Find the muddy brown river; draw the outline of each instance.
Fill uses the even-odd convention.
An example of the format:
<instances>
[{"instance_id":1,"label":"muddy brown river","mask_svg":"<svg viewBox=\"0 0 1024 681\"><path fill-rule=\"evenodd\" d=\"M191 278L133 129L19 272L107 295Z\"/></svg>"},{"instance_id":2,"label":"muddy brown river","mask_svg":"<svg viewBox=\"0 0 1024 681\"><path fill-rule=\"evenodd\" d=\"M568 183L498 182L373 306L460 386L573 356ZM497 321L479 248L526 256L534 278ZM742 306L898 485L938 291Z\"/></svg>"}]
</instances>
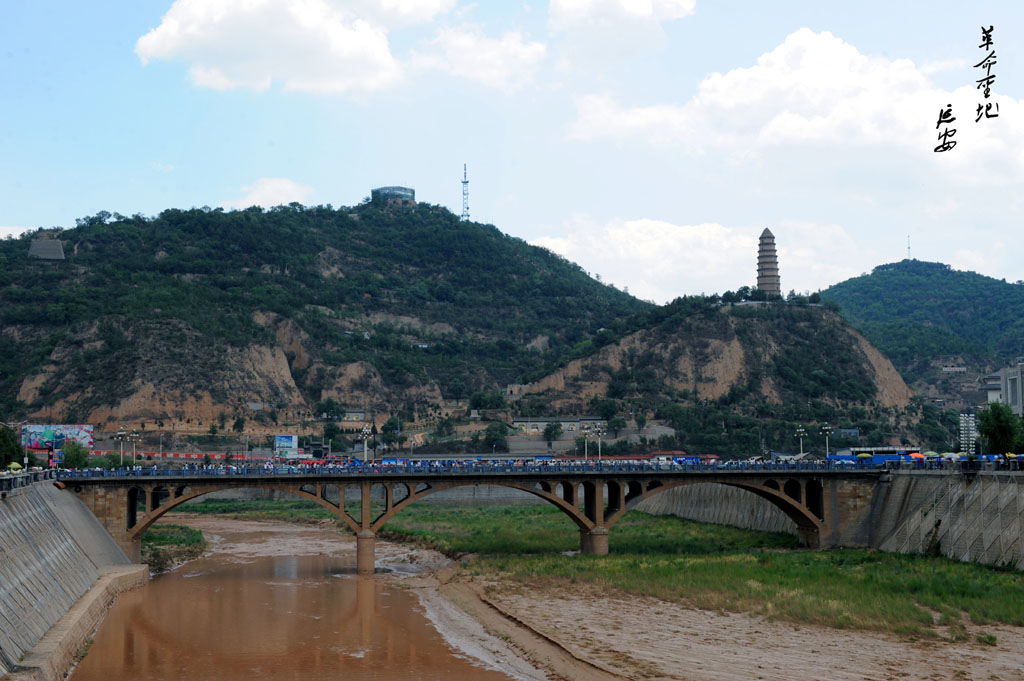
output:
<instances>
[{"instance_id":1,"label":"muddy brown river","mask_svg":"<svg viewBox=\"0 0 1024 681\"><path fill-rule=\"evenodd\" d=\"M71 672L70 681L178 681L286 679L409 680L508 680L514 677L487 667L450 647L429 620L416 592L401 587L401 575L425 569L378 550L378 567L390 565L398 579L356 577L354 542L336 531L217 519L189 519L188 524L202 528L214 547L210 555L155 578L145 587L121 595L105 618L85 659Z\"/></svg>"}]
</instances>

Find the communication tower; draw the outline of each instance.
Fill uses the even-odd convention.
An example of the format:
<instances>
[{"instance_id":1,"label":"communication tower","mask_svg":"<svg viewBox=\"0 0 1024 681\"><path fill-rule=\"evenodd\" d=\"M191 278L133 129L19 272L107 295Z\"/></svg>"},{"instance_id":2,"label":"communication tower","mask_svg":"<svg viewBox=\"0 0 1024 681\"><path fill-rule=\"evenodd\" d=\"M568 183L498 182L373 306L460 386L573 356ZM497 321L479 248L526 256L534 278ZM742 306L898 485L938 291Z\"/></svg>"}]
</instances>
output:
<instances>
[{"instance_id":1,"label":"communication tower","mask_svg":"<svg viewBox=\"0 0 1024 681\"><path fill-rule=\"evenodd\" d=\"M468 221L470 216L469 211L469 181L468 181L466 164L464 164L464 177L462 181L462 193L463 205L462 209L461 220Z\"/></svg>"}]
</instances>

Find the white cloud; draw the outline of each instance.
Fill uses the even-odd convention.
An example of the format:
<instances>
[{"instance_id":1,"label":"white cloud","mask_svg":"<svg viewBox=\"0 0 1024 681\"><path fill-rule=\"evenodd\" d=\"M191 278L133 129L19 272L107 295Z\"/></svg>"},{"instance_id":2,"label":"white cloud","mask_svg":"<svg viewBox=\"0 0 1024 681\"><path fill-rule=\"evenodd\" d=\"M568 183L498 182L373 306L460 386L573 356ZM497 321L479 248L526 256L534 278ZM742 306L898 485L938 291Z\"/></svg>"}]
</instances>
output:
<instances>
[{"instance_id":1,"label":"white cloud","mask_svg":"<svg viewBox=\"0 0 1024 681\"><path fill-rule=\"evenodd\" d=\"M8 237L17 237L27 232L35 230L37 228L20 226L0 226L0 239Z\"/></svg>"},{"instance_id":2,"label":"white cloud","mask_svg":"<svg viewBox=\"0 0 1024 681\"><path fill-rule=\"evenodd\" d=\"M591 74L621 68L623 60L663 48L668 40L662 24L693 14L697 0L551 0L547 25L550 32L560 38L556 46L559 56L555 61L559 70L571 73Z\"/></svg>"},{"instance_id":3,"label":"white cloud","mask_svg":"<svg viewBox=\"0 0 1024 681\"><path fill-rule=\"evenodd\" d=\"M759 236L764 226L736 228L714 223L680 225L654 219L616 220L601 225L579 215L565 226L566 235L535 238L531 244L545 247L577 263L590 272L599 273L604 281L629 290L636 297L663 303L682 295L721 292L756 285L756 266ZM783 290L814 291L870 270L880 261L872 247L857 243L840 225L793 220L787 220L770 227L776 236Z\"/></svg>"},{"instance_id":4,"label":"white cloud","mask_svg":"<svg viewBox=\"0 0 1024 681\"><path fill-rule=\"evenodd\" d=\"M135 49L144 64L155 59L184 61L189 64L192 79L198 86L219 90L244 88L261 91L276 83L289 90L319 93L336 93L385 89L401 78L401 67L391 53L385 29L353 13L334 0L176 0L159 25L138 40ZM398 12L411 8L413 3L395 0L383 3ZM426 4L433 11L448 3L435 0Z\"/></svg>"},{"instance_id":5,"label":"white cloud","mask_svg":"<svg viewBox=\"0 0 1024 681\"><path fill-rule=\"evenodd\" d=\"M549 14L549 26L556 31L582 26L603 25L614 25L623 21L656 22L678 19L693 14L695 10L696 0L551 0Z\"/></svg>"},{"instance_id":6,"label":"white cloud","mask_svg":"<svg viewBox=\"0 0 1024 681\"><path fill-rule=\"evenodd\" d=\"M457 0L379 0L379 7L384 14L406 22L419 22L428 21L441 14L447 13L455 7Z\"/></svg>"},{"instance_id":7,"label":"white cloud","mask_svg":"<svg viewBox=\"0 0 1024 681\"><path fill-rule=\"evenodd\" d=\"M545 57L546 47L543 43L527 41L519 32L508 32L498 39L488 37L475 27L443 28L429 45L432 50L427 53L414 55L413 62L417 67L424 69L436 69L501 90L515 90L528 82Z\"/></svg>"},{"instance_id":8,"label":"white cloud","mask_svg":"<svg viewBox=\"0 0 1024 681\"><path fill-rule=\"evenodd\" d=\"M980 95L971 84L948 92L932 84L925 71L906 58L893 60L863 55L856 48L827 32L817 33L805 28L790 34L780 46L758 58L757 65L709 75L700 83L697 94L686 103L628 107L603 94L577 97L577 118L568 130L569 138L585 140L606 137L641 137L658 144L671 143L698 152L721 147L737 153L786 145L874 146L898 149L925 158L970 183L1009 183L1024 179L1024 119L1019 115L1021 102L996 94L1001 117L974 124L974 110ZM938 144L935 124L940 108L951 103L957 118L957 147L952 153L936 154L932 150Z\"/></svg>"},{"instance_id":9,"label":"white cloud","mask_svg":"<svg viewBox=\"0 0 1024 681\"><path fill-rule=\"evenodd\" d=\"M545 247L577 263L590 272L599 273L604 281L620 288L627 287L633 296L662 303L683 295L727 290L753 284L756 278L757 231L732 229L719 224L679 225L664 221L644 218L633 220L614 220L606 224L599 224L579 215L566 225L567 235L537 238L530 243Z\"/></svg>"},{"instance_id":10,"label":"white cloud","mask_svg":"<svg viewBox=\"0 0 1024 681\"><path fill-rule=\"evenodd\" d=\"M779 261L780 275L783 291L812 292L856 276L865 271L869 271L882 262L890 262L899 258L883 256L877 249L874 242L857 241L840 225L801 220L788 219L770 227L776 238Z\"/></svg>"},{"instance_id":11,"label":"white cloud","mask_svg":"<svg viewBox=\"0 0 1024 681\"><path fill-rule=\"evenodd\" d=\"M962 59L950 59L922 64L920 68L923 73L928 75L965 68L969 65L969 61Z\"/></svg>"},{"instance_id":12,"label":"white cloud","mask_svg":"<svg viewBox=\"0 0 1024 681\"><path fill-rule=\"evenodd\" d=\"M306 203L313 193L313 188L299 184L286 178L259 178L251 185L241 188L246 194L242 198L222 202L222 206L229 209L244 209L255 205L267 208L280 205L285 205L293 202Z\"/></svg>"}]
</instances>

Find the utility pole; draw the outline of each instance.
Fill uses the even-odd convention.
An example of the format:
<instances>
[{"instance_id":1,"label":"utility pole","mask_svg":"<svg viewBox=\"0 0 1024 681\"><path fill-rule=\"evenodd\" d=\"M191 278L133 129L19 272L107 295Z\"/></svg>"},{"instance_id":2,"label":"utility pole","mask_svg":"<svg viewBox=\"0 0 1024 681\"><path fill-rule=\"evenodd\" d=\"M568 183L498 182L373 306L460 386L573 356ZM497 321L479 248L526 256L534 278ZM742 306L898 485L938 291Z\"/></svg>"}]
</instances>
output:
<instances>
[{"instance_id":1,"label":"utility pole","mask_svg":"<svg viewBox=\"0 0 1024 681\"><path fill-rule=\"evenodd\" d=\"M127 436L123 426L120 426L117 432L114 437L115 440L119 442L119 467L123 467L123 459L124 441Z\"/></svg>"},{"instance_id":2,"label":"utility pole","mask_svg":"<svg viewBox=\"0 0 1024 681\"><path fill-rule=\"evenodd\" d=\"M2 425L16 432L22 444L23 458L23 471L27 471L28 467L28 452L24 445L24 439L19 431L20 427L29 422L24 420L19 422L2 423Z\"/></svg>"},{"instance_id":3,"label":"utility pole","mask_svg":"<svg viewBox=\"0 0 1024 681\"><path fill-rule=\"evenodd\" d=\"M463 205L461 217L461 221L468 221L470 217L469 210L469 183L467 173L467 167L464 163L464 177L462 181L462 187Z\"/></svg>"}]
</instances>

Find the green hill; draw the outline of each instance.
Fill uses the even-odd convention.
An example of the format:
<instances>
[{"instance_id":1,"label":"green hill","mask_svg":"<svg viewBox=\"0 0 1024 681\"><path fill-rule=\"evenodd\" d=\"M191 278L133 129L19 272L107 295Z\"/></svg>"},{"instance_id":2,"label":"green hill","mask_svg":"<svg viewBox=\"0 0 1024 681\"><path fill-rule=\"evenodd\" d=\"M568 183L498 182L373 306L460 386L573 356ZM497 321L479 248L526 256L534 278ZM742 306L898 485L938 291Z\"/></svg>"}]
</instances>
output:
<instances>
[{"instance_id":1,"label":"green hill","mask_svg":"<svg viewBox=\"0 0 1024 681\"><path fill-rule=\"evenodd\" d=\"M937 411L922 415L911 393L891 364L841 317L825 307L776 301L770 303L723 305L717 297L680 298L667 305L633 317L621 337L571 361L557 371L536 382L523 386L516 407L522 414L551 415L562 413L651 413L677 430L674 436L659 437L659 447L734 457L760 455L763 448L795 452L797 423L806 426L807 446L820 454L826 442L820 426L828 424L835 428L831 446L880 445L904 438L912 442L926 439L918 427L923 421L942 430ZM859 430L860 436L843 436L839 429ZM604 332L587 344L598 345Z\"/></svg>"},{"instance_id":2,"label":"green hill","mask_svg":"<svg viewBox=\"0 0 1024 681\"><path fill-rule=\"evenodd\" d=\"M30 236L0 242L0 413L45 415L63 420L103 422L124 417L211 421L219 410L244 413L244 402L262 401L297 413L330 396L351 407L374 409L375 405L407 410L546 373L569 349L614 321L651 306L590 278L578 265L484 225L462 222L445 208L427 205L392 209L373 204L339 209L292 204L268 210L169 209L152 218L100 213L56 234L63 243L66 261L28 259Z\"/></svg>"},{"instance_id":3,"label":"green hill","mask_svg":"<svg viewBox=\"0 0 1024 681\"><path fill-rule=\"evenodd\" d=\"M878 266L871 273L835 285L821 292L822 299L837 302L846 317L889 357L909 382L921 379L935 362L957 358L981 371L988 367L1009 362L1024 352L1024 285L1010 283L975 273L953 270L948 265L912 260Z\"/></svg>"}]
</instances>

